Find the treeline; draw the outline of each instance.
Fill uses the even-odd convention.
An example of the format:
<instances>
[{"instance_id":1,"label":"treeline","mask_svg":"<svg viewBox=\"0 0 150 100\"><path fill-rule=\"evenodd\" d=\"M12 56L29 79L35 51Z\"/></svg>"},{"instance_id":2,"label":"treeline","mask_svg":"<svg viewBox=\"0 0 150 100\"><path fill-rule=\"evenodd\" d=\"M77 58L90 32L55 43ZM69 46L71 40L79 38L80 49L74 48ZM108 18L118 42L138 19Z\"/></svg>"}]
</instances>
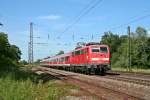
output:
<instances>
[{"instance_id":1,"label":"treeline","mask_svg":"<svg viewBox=\"0 0 150 100\"><path fill-rule=\"evenodd\" d=\"M12 45L9 43L7 34L3 33L4 32L0 32L0 70L9 70L13 68L15 67L13 66L17 66L18 63L21 58L21 52L19 48L15 45Z\"/></svg>"},{"instance_id":2,"label":"treeline","mask_svg":"<svg viewBox=\"0 0 150 100\"><path fill-rule=\"evenodd\" d=\"M143 68L150 68L150 36L148 36L148 32L145 28L141 27L137 27L136 31L135 32L131 32L130 40L131 42L131 48L130 52L131 58L131 65L132 67ZM115 33L109 32L105 32L101 39L100 43L109 45L111 54L111 63L112 67L121 67L128 68L129 64L129 36L127 35L119 35ZM8 69L13 68L12 66L19 64L19 60L21 59L21 52L19 48L15 45L12 45L9 43L7 34L0 32L0 70L3 69ZM62 53L64 52L60 52L58 53Z\"/></svg>"},{"instance_id":3,"label":"treeline","mask_svg":"<svg viewBox=\"0 0 150 100\"><path fill-rule=\"evenodd\" d=\"M150 68L150 37L148 36L148 32L145 28L141 27L137 27L135 32L131 32L130 39L131 47L130 51L131 65L132 69L133 67L140 68ZM110 32L105 32L105 33L102 37L101 41L99 41L103 44L105 44L109 45L111 54L111 63L112 67L121 67L128 68L129 66L129 35L120 35Z\"/></svg>"}]
</instances>

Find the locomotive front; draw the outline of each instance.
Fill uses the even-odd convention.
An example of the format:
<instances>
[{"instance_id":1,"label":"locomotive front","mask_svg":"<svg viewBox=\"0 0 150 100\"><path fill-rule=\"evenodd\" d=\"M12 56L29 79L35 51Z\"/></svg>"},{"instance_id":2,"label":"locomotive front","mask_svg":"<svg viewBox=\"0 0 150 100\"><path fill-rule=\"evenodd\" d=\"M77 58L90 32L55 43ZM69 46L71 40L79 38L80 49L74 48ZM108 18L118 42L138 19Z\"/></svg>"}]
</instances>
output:
<instances>
[{"instance_id":1,"label":"locomotive front","mask_svg":"<svg viewBox=\"0 0 150 100\"><path fill-rule=\"evenodd\" d=\"M106 45L91 45L90 44L89 49L88 61L90 69L95 71L95 73L102 73L102 74L111 69L110 62L110 50L108 46Z\"/></svg>"}]
</instances>

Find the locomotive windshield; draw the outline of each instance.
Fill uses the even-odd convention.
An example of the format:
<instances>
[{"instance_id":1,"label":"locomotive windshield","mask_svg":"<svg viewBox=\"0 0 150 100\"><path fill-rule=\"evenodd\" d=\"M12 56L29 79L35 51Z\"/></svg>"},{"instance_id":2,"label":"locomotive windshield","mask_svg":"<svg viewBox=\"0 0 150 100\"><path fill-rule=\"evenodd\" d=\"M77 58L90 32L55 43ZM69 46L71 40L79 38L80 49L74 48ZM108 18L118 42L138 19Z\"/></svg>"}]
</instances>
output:
<instances>
[{"instance_id":1,"label":"locomotive windshield","mask_svg":"<svg viewBox=\"0 0 150 100\"><path fill-rule=\"evenodd\" d=\"M92 48L92 53L107 53L108 52L107 47L102 47L98 48Z\"/></svg>"},{"instance_id":2,"label":"locomotive windshield","mask_svg":"<svg viewBox=\"0 0 150 100\"><path fill-rule=\"evenodd\" d=\"M100 51L100 49L98 48L92 48L92 53L99 53Z\"/></svg>"},{"instance_id":3,"label":"locomotive windshield","mask_svg":"<svg viewBox=\"0 0 150 100\"><path fill-rule=\"evenodd\" d=\"M107 53L108 52L107 47L100 47L100 52L103 53Z\"/></svg>"}]
</instances>

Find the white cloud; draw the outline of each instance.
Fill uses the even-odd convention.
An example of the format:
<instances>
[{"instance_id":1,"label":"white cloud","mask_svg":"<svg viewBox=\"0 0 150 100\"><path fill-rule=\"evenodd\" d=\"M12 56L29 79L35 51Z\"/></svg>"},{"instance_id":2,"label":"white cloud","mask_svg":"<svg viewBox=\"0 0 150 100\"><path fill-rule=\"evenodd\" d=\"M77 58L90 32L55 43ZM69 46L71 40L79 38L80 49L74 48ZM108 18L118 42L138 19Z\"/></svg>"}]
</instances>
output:
<instances>
[{"instance_id":1,"label":"white cloud","mask_svg":"<svg viewBox=\"0 0 150 100\"><path fill-rule=\"evenodd\" d=\"M61 16L57 15L48 15L46 16L40 16L36 19L38 19L51 20L57 20L61 18Z\"/></svg>"}]
</instances>

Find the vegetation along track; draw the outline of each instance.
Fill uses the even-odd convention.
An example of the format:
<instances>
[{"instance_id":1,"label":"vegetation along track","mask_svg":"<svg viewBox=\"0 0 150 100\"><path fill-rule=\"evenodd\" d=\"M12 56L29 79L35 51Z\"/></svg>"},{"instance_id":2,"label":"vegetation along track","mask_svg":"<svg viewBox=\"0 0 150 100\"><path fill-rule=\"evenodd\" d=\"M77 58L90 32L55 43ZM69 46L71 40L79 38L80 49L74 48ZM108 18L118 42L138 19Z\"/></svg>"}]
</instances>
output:
<instances>
[{"instance_id":1,"label":"vegetation along track","mask_svg":"<svg viewBox=\"0 0 150 100\"><path fill-rule=\"evenodd\" d=\"M114 80L103 77L93 75L91 76L75 73L63 71L62 70L58 70L49 68L42 68L39 70L41 70L46 73L53 74L55 76L60 78L61 80L76 84L78 85L84 90L99 97L99 98L111 100L122 100L126 99L130 100L145 99L149 100L148 99L150 96L146 94L148 94L150 93L149 89L145 88L145 86L141 85L134 86L132 83L131 86L129 82L121 82L117 80ZM61 79L60 77L61 75ZM141 87L138 87L139 86Z\"/></svg>"}]
</instances>

